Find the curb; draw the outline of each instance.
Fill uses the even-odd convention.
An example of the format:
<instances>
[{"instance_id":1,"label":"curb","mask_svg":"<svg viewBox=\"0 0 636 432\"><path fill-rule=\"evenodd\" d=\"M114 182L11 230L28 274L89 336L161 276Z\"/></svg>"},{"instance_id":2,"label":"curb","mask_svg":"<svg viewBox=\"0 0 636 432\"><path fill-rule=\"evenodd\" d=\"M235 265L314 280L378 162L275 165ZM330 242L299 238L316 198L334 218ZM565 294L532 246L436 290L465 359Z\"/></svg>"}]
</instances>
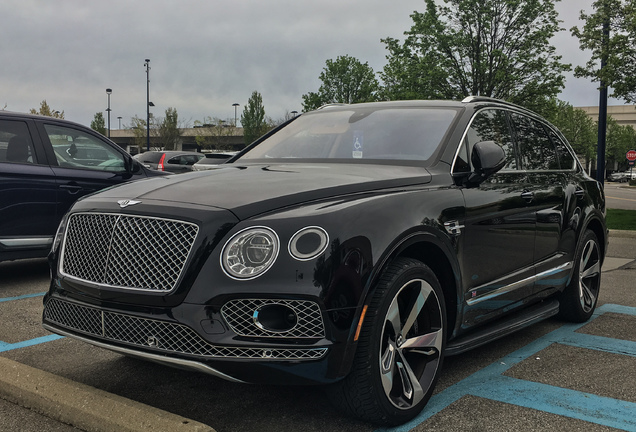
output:
<instances>
[{"instance_id":1,"label":"curb","mask_svg":"<svg viewBox=\"0 0 636 432\"><path fill-rule=\"evenodd\" d=\"M0 356L0 398L30 409L57 421L68 424L88 432L130 432L139 431L168 432L214 432L213 428L198 422L116 395L22 364Z\"/></svg>"},{"instance_id":2,"label":"curb","mask_svg":"<svg viewBox=\"0 0 636 432\"><path fill-rule=\"evenodd\" d=\"M609 235L610 237L631 238L635 238L636 240L636 231L624 230L617 230L611 229L613 230L609 230Z\"/></svg>"}]
</instances>

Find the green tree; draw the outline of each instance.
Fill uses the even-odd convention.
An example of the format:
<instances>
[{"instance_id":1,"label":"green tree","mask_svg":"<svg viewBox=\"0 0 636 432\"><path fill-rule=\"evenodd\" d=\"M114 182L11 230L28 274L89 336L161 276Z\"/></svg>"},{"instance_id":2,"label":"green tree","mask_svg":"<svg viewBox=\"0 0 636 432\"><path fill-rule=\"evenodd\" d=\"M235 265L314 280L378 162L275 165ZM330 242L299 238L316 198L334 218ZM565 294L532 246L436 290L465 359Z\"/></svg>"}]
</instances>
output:
<instances>
[{"instance_id":1,"label":"green tree","mask_svg":"<svg viewBox=\"0 0 636 432\"><path fill-rule=\"evenodd\" d=\"M331 103L354 103L376 101L378 97L379 84L372 69L367 62L363 63L351 56L346 55L337 57L336 61L326 60L326 66L320 74L321 85L317 93L311 91L303 96L303 111L316 109L323 105Z\"/></svg>"},{"instance_id":2,"label":"green tree","mask_svg":"<svg viewBox=\"0 0 636 432\"><path fill-rule=\"evenodd\" d=\"M105 136L106 136L106 129L105 120L102 112L98 112L94 115L94 119L91 122L90 127L94 130L100 133Z\"/></svg>"},{"instance_id":3,"label":"green tree","mask_svg":"<svg viewBox=\"0 0 636 432\"><path fill-rule=\"evenodd\" d=\"M38 110L32 108L30 111L31 114L41 115L56 118L64 119L64 111L59 111L51 109L51 108L46 101L47 100L43 100L40 105L40 109Z\"/></svg>"},{"instance_id":4,"label":"green tree","mask_svg":"<svg viewBox=\"0 0 636 432\"><path fill-rule=\"evenodd\" d=\"M221 120L220 118L205 117L203 121L195 121L195 128L203 133L196 134L195 141L199 146L206 149L221 150L232 150L233 147L229 138L238 134L238 129L234 124L234 118L230 121Z\"/></svg>"},{"instance_id":5,"label":"green tree","mask_svg":"<svg viewBox=\"0 0 636 432\"><path fill-rule=\"evenodd\" d=\"M444 0L444 6L438 6L434 0L426 0L426 9L425 13L415 12L411 15L414 23L410 30L405 33L406 38L403 43L391 38L383 39L389 52L387 56L388 63L381 74L384 85L381 96L386 99L409 98L429 98L459 99L471 95L496 97L534 109L539 109L557 95L564 86L564 72L570 69L570 65L563 64L549 40L560 30L558 17L553 0Z\"/></svg>"},{"instance_id":6,"label":"green tree","mask_svg":"<svg viewBox=\"0 0 636 432\"><path fill-rule=\"evenodd\" d=\"M571 29L572 34L578 38L581 49L591 51L591 59L583 66L576 66L575 71L575 76L589 78L596 82L602 82L613 90L612 97L621 98L629 102L636 102L636 38L636 0L597 0L592 5L594 12L588 15L582 11L580 17L585 22L582 28L575 27ZM603 38L603 26L606 22L609 26L609 38ZM601 69L600 64L604 57L606 61L606 67Z\"/></svg>"},{"instance_id":7,"label":"green tree","mask_svg":"<svg viewBox=\"0 0 636 432\"><path fill-rule=\"evenodd\" d=\"M157 124L157 134L165 150L177 150L180 144L180 133L178 119L178 114L176 108L169 107L165 112L165 117Z\"/></svg>"},{"instance_id":8,"label":"green tree","mask_svg":"<svg viewBox=\"0 0 636 432\"><path fill-rule=\"evenodd\" d=\"M614 164L616 163L620 169L626 169L627 167L626 155L627 151L634 148L636 141L636 130L630 126L619 125L613 118L608 117L607 127L606 150L606 167L613 168Z\"/></svg>"},{"instance_id":9,"label":"green tree","mask_svg":"<svg viewBox=\"0 0 636 432\"><path fill-rule=\"evenodd\" d=\"M261 93L254 91L245 106L241 118L241 122L243 129L245 144L248 145L265 133L269 129L265 116L265 109L263 103Z\"/></svg>"}]
</instances>

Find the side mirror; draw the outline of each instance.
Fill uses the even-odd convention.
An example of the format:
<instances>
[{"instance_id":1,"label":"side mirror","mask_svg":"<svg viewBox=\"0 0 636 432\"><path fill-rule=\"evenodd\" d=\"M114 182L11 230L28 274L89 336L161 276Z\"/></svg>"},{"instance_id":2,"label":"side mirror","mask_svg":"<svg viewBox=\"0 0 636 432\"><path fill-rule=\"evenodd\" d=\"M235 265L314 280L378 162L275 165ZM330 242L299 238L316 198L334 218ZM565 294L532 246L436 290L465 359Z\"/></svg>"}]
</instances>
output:
<instances>
[{"instance_id":1,"label":"side mirror","mask_svg":"<svg viewBox=\"0 0 636 432\"><path fill-rule=\"evenodd\" d=\"M135 174L139 173L142 169L140 163L133 158L128 156L127 160L128 172L131 174Z\"/></svg>"},{"instance_id":2,"label":"side mirror","mask_svg":"<svg viewBox=\"0 0 636 432\"><path fill-rule=\"evenodd\" d=\"M484 141L475 144L472 151L471 160L474 170L468 179L469 183L478 184L482 182L487 178L500 170L505 166L506 160L505 152L502 147L497 144L493 141Z\"/></svg>"}]
</instances>

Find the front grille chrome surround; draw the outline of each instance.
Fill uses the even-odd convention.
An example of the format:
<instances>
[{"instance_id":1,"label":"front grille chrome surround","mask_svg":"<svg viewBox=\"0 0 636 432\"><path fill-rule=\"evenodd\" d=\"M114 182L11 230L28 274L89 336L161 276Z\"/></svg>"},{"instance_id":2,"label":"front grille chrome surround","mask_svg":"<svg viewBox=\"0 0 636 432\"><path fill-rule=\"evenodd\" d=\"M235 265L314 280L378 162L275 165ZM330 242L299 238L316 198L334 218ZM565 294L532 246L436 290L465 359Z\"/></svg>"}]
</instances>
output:
<instances>
[{"instance_id":1,"label":"front grille chrome surround","mask_svg":"<svg viewBox=\"0 0 636 432\"><path fill-rule=\"evenodd\" d=\"M159 292L170 292L175 288L184 269L199 230L198 226L193 223L168 219L140 216L104 213L75 213L70 216L66 229L59 268L62 275L107 287Z\"/></svg>"},{"instance_id":2,"label":"front grille chrome surround","mask_svg":"<svg viewBox=\"0 0 636 432\"><path fill-rule=\"evenodd\" d=\"M232 330L238 335L250 337L291 338L325 338L325 328L320 307L316 302L305 300L267 299L236 299L226 302L221 309L221 314ZM269 331L258 326L253 319L254 312L260 308L269 305L283 305L293 310L297 318L297 324L288 331Z\"/></svg>"},{"instance_id":3,"label":"front grille chrome surround","mask_svg":"<svg viewBox=\"0 0 636 432\"><path fill-rule=\"evenodd\" d=\"M53 298L47 301L44 311L44 321L107 342L116 342L132 346L166 353L181 354L211 359L223 359L234 358L238 359L281 360L313 360L320 359L326 355L328 348L289 348L231 347L214 345L205 340L201 336L188 326L178 323L145 318L103 310Z\"/></svg>"}]
</instances>

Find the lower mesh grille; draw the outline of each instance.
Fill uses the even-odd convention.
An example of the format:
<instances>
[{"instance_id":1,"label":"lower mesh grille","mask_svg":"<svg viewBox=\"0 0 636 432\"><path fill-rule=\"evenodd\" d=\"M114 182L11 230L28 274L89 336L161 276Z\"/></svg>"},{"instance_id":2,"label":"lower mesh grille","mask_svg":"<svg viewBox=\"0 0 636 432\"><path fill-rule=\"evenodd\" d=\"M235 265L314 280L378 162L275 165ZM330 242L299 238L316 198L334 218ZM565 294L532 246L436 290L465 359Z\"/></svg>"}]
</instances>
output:
<instances>
[{"instance_id":1,"label":"lower mesh grille","mask_svg":"<svg viewBox=\"0 0 636 432\"><path fill-rule=\"evenodd\" d=\"M251 337L294 338L320 338L325 336L323 320L319 305L313 301L301 300L248 299L236 299L228 302L222 307L221 312L224 318L233 331L239 335ZM256 310L267 305L283 305L293 310L297 318L297 324L291 329L287 331L275 332L258 327L254 322L253 315Z\"/></svg>"},{"instance_id":2,"label":"lower mesh grille","mask_svg":"<svg viewBox=\"0 0 636 432\"><path fill-rule=\"evenodd\" d=\"M306 360L323 358L328 348L290 349L247 348L216 346L206 341L193 330L185 325L169 322L104 311L94 308L56 299L51 299L45 304L44 319L61 327L98 338L166 352L213 358L269 359L288 360Z\"/></svg>"}]
</instances>

